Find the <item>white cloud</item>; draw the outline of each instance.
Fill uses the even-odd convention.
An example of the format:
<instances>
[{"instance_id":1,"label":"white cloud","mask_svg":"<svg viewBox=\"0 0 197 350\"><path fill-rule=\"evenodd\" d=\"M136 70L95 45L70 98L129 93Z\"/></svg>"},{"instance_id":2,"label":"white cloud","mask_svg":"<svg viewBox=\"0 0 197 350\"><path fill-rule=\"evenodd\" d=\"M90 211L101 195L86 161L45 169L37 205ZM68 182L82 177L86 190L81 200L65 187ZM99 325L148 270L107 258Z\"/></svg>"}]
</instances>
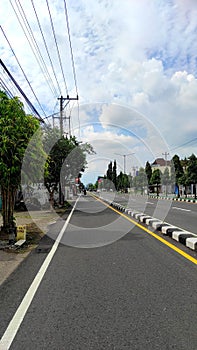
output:
<instances>
[{"instance_id":1,"label":"white cloud","mask_svg":"<svg viewBox=\"0 0 197 350\"><path fill-rule=\"evenodd\" d=\"M148 148L152 149L153 153L160 155L167 150L166 147L179 145L194 138L196 134L197 89L196 61L197 43L196 39L197 29L197 13L196 0L175 0L169 1L131 0L102 0L98 1L82 0L75 2L69 0L67 4L72 44L77 77L80 107L80 124L92 124L92 128L88 127L85 134L82 128L80 137L94 143L98 148L101 155L111 148L110 156L121 147L122 153L134 147L140 159L150 157L151 152ZM55 96L51 93L8 0L2 0L0 17L2 26L37 96L44 107L47 115L52 114L59 95ZM63 3L59 0L49 1L67 84L70 96L76 96ZM43 30L60 87L64 96L66 94L45 0L34 1ZM37 109L39 107L12 54L1 32L0 56ZM54 83L57 86L53 73L42 39L30 0L25 0L22 4ZM77 130L77 137L79 124L77 108L71 108L73 130ZM195 144L191 144L192 148L184 148L178 149L182 157L192 151L196 152ZM101 110L92 108L98 102L103 102ZM101 128L94 126L95 122L100 123ZM1 70L2 75L5 80L7 76ZM139 137L138 143L132 133Z\"/></svg>"}]
</instances>

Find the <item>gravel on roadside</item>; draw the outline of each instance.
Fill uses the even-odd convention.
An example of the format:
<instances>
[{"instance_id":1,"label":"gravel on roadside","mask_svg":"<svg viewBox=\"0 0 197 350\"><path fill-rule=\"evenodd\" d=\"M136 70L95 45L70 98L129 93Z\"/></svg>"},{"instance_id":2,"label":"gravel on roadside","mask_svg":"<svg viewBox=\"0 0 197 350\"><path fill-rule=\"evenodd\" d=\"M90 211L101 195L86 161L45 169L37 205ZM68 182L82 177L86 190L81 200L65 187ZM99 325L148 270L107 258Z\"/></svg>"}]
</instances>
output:
<instances>
[{"instance_id":1,"label":"gravel on roadside","mask_svg":"<svg viewBox=\"0 0 197 350\"><path fill-rule=\"evenodd\" d=\"M39 234L40 238L47 232L48 226L54 222L59 218L58 214L54 211L47 210L37 211L27 212L28 211L20 212L15 212L16 225L18 226L22 225L26 225L28 229L26 230L31 230L32 244L28 245L25 249L21 249L14 251L11 249L3 249L6 245L5 241L0 240L0 286L9 276L17 267L28 255L32 249L36 247L36 240L34 240L34 233L37 240ZM2 217L0 213L0 227L2 224Z\"/></svg>"}]
</instances>

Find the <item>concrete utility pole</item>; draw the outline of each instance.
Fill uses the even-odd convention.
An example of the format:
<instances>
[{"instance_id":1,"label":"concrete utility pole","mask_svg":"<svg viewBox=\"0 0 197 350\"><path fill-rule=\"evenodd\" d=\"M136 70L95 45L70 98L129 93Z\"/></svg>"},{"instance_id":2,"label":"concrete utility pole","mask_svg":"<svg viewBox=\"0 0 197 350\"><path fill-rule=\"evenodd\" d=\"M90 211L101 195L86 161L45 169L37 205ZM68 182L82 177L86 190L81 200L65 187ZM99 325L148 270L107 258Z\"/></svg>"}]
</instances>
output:
<instances>
[{"instance_id":1,"label":"concrete utility pole","mask_svg":"<svg viewBox=\"0 0 197 350\"><path fill-rule=\"evenodd\" d=\"M63 117L63 112L64 108L68 105L71 100L78 100L78 94L76 98L71 98L68 94L66 98L65 99L62 95L60 98L57 99L60 100L60 134L62 137L63 133L63 120L65 119L69 119L69 135L71 135L70 120L70 116L68 117ZM63 107L63 102L66 101L67 101L66 105L64 106Z\"/></svg>"},{"instance_id":2,"label":"concrete utility pole","mask_svg":"<svg viewBox=\"0 0 197 350\"><path fill-rule=\"evenodd\" d=\"M165 164L167 167L167 156L170 154L167 152L161 154L165 156Z\"/></svg>"},{"instance_id":3,"label":"concrete utility pole","mask_svg":"<svg viewBox=\"0 0 197 350\"><path fill-rule=\"evenodd\" d=\"M161 154L165 156L165 165L167 168L167 156L170 154L167 152ZM165 186L165 194L167 197L167 183Z\"/></svg>"},{"instance_id":4,"label":"concrete utility pole","mask_svg":"<svg viewBox=\"0 0 197 350\"><path fill-rule=\"evenodd\" d=\"M64 119L69 119L69 129L68 131L70 137L71 135L70 120L70 116L67 118L68 117L63 117L63 112L64 108L68 105L71 100L78 100L78 94L76 98L70 98L68 94L66 98L65 99L62 95L60 98L57 99L60 100L60 136L62 137L64 132L63 127L63 121ZM62 204L63 204L63 195L61 186L61 182L59 182L59 203ZM65 106L63 106L63 102L66 101L67 101Z\"/></svg>"}]
</instances>

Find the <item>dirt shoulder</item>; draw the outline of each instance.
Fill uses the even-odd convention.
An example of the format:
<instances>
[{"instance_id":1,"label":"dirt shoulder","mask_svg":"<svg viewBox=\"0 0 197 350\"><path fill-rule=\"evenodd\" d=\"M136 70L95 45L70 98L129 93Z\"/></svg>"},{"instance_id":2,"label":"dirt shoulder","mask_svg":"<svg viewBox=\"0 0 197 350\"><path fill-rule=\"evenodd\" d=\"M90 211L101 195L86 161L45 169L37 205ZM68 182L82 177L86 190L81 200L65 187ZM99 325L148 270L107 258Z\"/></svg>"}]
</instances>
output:
<instances>
[{"instance_id":1,"label":"dirt shoulder","mask_svg":"<svg viewBox=\"0 0 197 350\"><path fill-rule=\"evenodd\" d=\"M27 231L27 244L21 250L21 248L13 252L13 249L5 249L6 241L0 240L0 286L17 267L28 255L32 249L34 249L37 245L42 236L48 231L48 226L56 221L60 217L55 211L45 210L47 211L42 210L37 212L36 211L28 212L16 212L15 214L16 222L17 226L26 225ZM2 224L2 217L0 213L0 227Z\"/></svg>"}]
</instances>

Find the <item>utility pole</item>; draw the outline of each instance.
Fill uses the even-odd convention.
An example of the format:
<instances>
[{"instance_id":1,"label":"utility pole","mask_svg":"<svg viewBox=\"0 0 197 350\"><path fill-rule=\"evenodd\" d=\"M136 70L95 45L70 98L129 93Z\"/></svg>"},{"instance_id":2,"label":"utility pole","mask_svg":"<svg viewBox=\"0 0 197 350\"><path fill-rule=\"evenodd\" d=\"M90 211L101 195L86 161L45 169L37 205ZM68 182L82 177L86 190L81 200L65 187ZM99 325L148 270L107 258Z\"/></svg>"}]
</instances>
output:
<instances>
[{"instance_id":1,"label":"utility pole","mask_svg":"<svg viewBox=\"0 0 197 350\"><path fill-rule=\"evenodd\" d=\"M161 154L165 156L165 165L167 168L167 156L170 154L167 152ZM167 197L167 183L165 186L165 194Z\"/></svg>"},{"instance_id":2,"label":"utility pole","mask_svg":"<svg viewBox=\"0 0 197 350\"><path fill-rule=\"evenodd\" d=\"M165 156L165 166L167 166L167 156L170 154L167 152L161 154Z\"/></svg>"},{"instance_id":3,"label":"utility pole","mask_svg":"<svg viewBox=\"0 0 197 350\"><path fill-rule=\"evenodd\" d=\"M71 137L70 120L70 115L68 118L64 117L66 118L63 117L63 112L64 108L68 105L71 100L78 100L78 94L76 98L70 98L68 94L66 98L65 99L62 95L60 98L57 99L60 100L60 137L64 136L63 135L64 130L63 129L63 121L64 119L69 119L69 134ZM59 182L59 203L62 204L63 204L63 195L61 186L61 182ZM65 106L63 106L63 102L66 101L67 101Z\"/></svg>"},{"instance_id":4,"label":"utility pole","mask_svg":"<svg viewBox=\"0 0 197 350\"><path fill-rule=\"evenodd\" d=\"M62 138L63 134L63 121L64 119L69 119L69 135L71 135L70 120L70 116L67 118L68 117L63 117L63 112L64 108L68 105L71 100L78 100L78 94L77 97L73 98L69 97L69 96L68 94L66 98L65 99L62 95L60 98L57 99L60 100L60 134ZM67 101L65 106L63 106L63 102L66 101Z\"/></svg>"}]
</instances>

